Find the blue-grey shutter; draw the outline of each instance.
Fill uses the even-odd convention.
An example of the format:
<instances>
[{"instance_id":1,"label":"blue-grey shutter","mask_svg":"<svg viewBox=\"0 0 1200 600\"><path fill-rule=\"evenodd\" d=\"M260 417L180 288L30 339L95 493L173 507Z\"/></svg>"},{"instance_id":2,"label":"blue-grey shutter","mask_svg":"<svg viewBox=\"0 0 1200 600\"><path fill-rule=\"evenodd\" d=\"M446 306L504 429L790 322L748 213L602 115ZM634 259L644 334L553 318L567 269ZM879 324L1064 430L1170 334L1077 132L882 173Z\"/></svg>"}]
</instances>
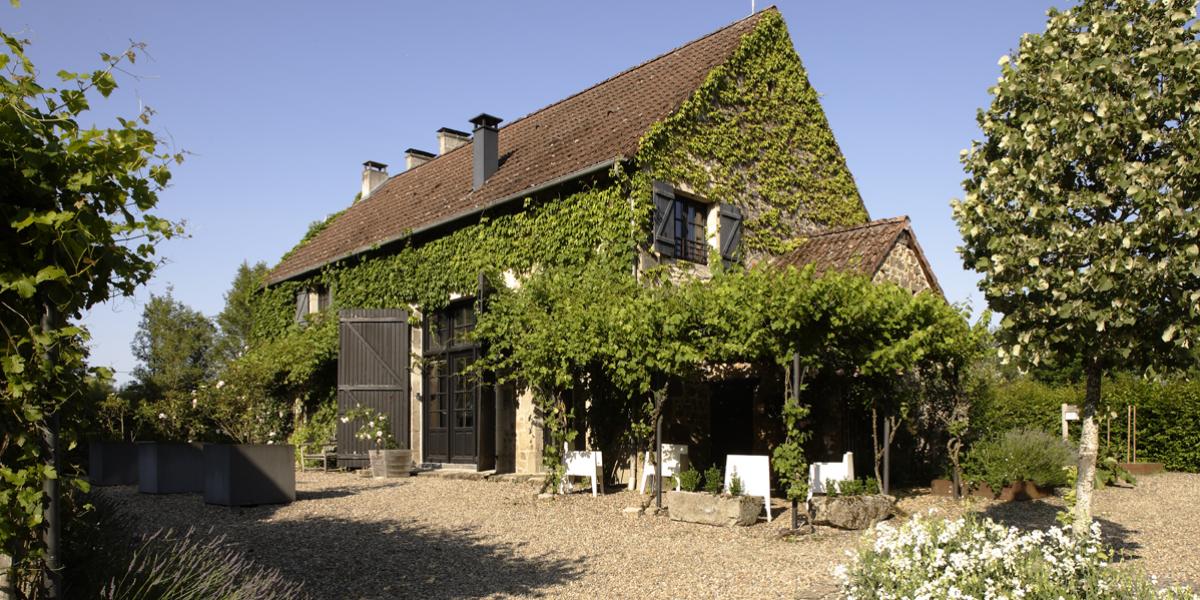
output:
<instances>
[{"instance_id":1,"label":"blue-grey shutter","mask_svg":"<svg viewBox=\"0 0 1200 600\"><path fill-rule=\"evenodd\" d=\"M653 220L653 248L662 255L668 257L675 257L675 198L673 189L670 185L656 180L653 184L654 213Z\"/></svg>"},{"instance_id":2,"label":"blue-grey shutter","mask_svg":"<svg viewBox=\"0 0 1200 600\"><path fill-rule=\"evenodd\" d=\"M740 249L742 234L742 213L738 207L728 203L720 203L719 208L719 230L718 228L720 252L723 263L727 268L740 261Z\"/></svg>"},{"instance_id":3,"label":"blue-grey shutter","mask_svg":"<svg viewBox=\"0 0 1200 600\"><path fill-rule=\"evenodd\" d=\"M302 289L296 292L296 305L295 322L299 323L305 320L309 312L309 299L308 290Z\"/></svg>"}]
</instances>

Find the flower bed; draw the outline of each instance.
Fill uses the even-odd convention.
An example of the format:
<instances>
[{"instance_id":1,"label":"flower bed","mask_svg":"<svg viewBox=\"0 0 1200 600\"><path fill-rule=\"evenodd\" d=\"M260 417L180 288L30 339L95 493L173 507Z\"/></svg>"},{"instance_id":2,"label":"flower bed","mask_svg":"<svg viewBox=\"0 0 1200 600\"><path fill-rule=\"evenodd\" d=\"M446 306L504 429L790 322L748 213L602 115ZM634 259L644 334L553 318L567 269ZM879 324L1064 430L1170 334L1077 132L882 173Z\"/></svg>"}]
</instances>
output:
<instances>
[{"instance_id":1,"label":"flower bed","mask_svg":"<svg viewBox=\"0 0 1200 600\"><path fill-rule=\"evenodd\" d=\"M1133 599L1168 598L1195 599L1200 597L1184 589L1157 590L1150 580L1129 572L1115 570L1108 565L1114 553L1099 540L1099 524L1093 524L1091 536L1076 540L1066 530L1057 528L1027 532L1005 527L992 521L969 518L948 521L938 518L917 516L897 528L882 524L876 527L874 538L861 548L850 565L841 565L834 571L847 598L925 598L930 600L956 598L1044 598Z\"/></svg>"}]
</instances>

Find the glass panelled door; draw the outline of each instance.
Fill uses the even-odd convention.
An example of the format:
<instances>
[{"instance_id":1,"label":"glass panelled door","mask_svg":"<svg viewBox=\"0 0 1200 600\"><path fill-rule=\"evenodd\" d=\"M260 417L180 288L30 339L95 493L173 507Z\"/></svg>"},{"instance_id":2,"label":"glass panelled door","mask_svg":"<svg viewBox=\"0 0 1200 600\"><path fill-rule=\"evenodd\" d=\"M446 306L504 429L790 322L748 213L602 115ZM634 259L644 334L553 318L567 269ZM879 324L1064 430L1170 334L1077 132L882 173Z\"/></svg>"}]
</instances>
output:
<instances>
[{"instance_id":1,"label":"glass panelled door","mask_svg":"<svg viewBox=\"0 0 1200 600\"><path fill-rule=\"evenodd\" d=\"M476 346L467 338L476 321L471 302L465 302L431 314L426 332L424 380L425 398L425 461L436 463L476 463L478 457L477 434L477 404L479 389L476 376L465 372L478 356Z\"/></svg>"}]
</instances>

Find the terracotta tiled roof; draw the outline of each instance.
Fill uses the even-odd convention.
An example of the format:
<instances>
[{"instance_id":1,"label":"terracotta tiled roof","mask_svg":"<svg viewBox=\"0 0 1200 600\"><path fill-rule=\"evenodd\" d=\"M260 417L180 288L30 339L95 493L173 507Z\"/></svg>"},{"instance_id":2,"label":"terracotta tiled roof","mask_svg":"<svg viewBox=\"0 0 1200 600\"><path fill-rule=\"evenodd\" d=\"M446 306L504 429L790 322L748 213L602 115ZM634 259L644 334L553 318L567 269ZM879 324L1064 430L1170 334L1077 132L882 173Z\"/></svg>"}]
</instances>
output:
<instances>
[{"instance_id":1,"label":"terracotta tiled roof","mask_svg":"<svg viewBox=\"0 0 1200 600\"><path fill-rule=\"evenodd\" d=\"M502 127L499 131L500 168L477 190L472 192L472 148L468 144L391 178L365 199L347 209L314 238L280 262L268 276L268 284L283 281L341 259L402 238L414 232L520 196L539 186L603 165L615 159L632 156L642 135L656 122L672 114L701 84L709 72L727 59L764 13L776 10L769 8L617 75L576 94Z\"/></svg>"},{"instance_id":2,"label":"terracotta tiled roof","mask_svg":"<svg viewBox=\"0 0 1200 600\"><path fill-rule=\"evenodd\" d=\"M774 260L774 264L801 268L810 264L814 265L815 273L819 275L831 270L860 272L871 278L875 275L897 243L907 243L911 245L932 288L941 294L940 287L929 264L914 236L909 216L872 221L865 224L823 232L809 237L799 248Z\"/></svg>"}]
</instances>

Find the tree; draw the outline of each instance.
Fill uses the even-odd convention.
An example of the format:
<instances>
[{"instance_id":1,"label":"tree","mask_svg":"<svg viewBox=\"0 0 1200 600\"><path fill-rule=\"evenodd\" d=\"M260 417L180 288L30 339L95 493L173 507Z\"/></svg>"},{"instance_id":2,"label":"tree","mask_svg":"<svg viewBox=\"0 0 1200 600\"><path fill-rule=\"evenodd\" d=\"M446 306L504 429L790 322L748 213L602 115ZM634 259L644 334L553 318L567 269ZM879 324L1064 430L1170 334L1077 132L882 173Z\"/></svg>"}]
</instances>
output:
<instances>
[{"instance_id":1,"label":"tree","mask_svg":"<svg viewBox=\"0 0 1200 600\"><path fill-rule=\"evenodd\" d=\"M1086 380L1073 525L1076 534L1085 533L1091 522L1090 505L1098 443L1096 416L1104 371L1116 368L1159 368L1189 361L1188 350L1200 337L1200 163L1200 84L1195 1L1189 0L1085 0L1066 12L1050 11L1045 33L1024 36L1015 55L1000 58L1001 74L990 107L977 115L985 139L963 153L965 197L952 205L965 244L960 250L965 266L983 274L980 286L991 308L1004 315L1001 325L1005 356L1028 365L1081 363Z\"/></svg>"},{"instance_id":2,"label":"tree","mask_svg":"<svg viewBox=\"0 0 1200 600\"><path fill-rule=\"evenodd\" d=\"M27 591L39 585L31 579L42 559L51 597L60 597L58 481L84 482L69 476L60 459L61 446L77 439L79 421L78 406L86 374L86 330L74 324L85 310L115 296L128 295L149 279L157 264L155 244L180 232L178 225L153 215L159 192L169 181L169 162L183 159L163 153L160 142L148 128L150 110L132 119L119 119L117 128L79 125L97 94L106 98L118 86L112 72L123 63L135 61L140 45L116 55L101 54L102 67L89 73L58 72L59 86L38 82L38 73L25 52L26 42L0 32L4 47L0 54L0 257L0 333L3 337L0 365L0 546L15 559L9 580Z\"/></svg>"},{"instance_id":3,"label":"tree","mask_svg":"<svg viewBox=\"0 0 1200 600\"><path fill-rule=\"evenodd\" d=\"M244 262L240 265L229 290L225 295L225 307L216 319L219 329L213 361L219 366L225 365L245 352L249 345L254 323L254 304L255 294L261 287L269 270L267 264L261 261L253 265Z\"/></svg>"},{"instance_id":4,"label":"tree","mask_svg":"<svg viewBox=\"0 0 1200 600\"><path fill-rule=\"evenodd\" d=\"M132 352L140 362L133 372L135 381L122 392L134 402L139 419L161 438L172 440L193 439L205 429L196 398L200 387L213 376L213 352L216 330L212 321L201 313L176 300L169 288L165 295L152 295L146 306L132 345Z\"/></svg>"}]
</instances>

